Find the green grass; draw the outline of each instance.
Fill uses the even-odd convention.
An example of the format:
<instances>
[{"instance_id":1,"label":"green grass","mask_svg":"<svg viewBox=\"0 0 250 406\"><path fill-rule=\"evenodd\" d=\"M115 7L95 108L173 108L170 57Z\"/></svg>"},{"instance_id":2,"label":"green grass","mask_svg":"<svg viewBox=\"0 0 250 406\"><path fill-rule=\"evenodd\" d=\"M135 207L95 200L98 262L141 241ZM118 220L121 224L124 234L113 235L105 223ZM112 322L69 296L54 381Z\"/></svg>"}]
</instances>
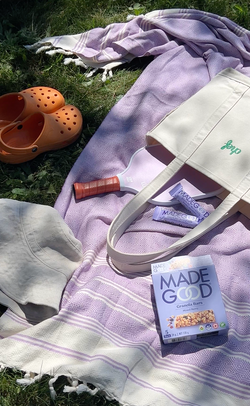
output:
<instances>
[{"instance_id":1,"label":"green grass","mask_svg":"<svg viewBox=\"0 0 250 406\"><path fill-rule=\"evenodd\" d=\"M174 0L170 1L158 0L153 1L147 0L138 3L126 0L102 0L94 2L89 0L13 0L5 1L1 0L0 8L0 95L34 86L50 86L59 90L64 96L67 103L77 106L83 114L84 122L82 134L74 144L62 150L44 153L32 161L18 165L8 165L0 162L0 198L9 198L44 204L53 205L71 168L83 149L113 105L129 90L149 61L143 59L117 69L112 79L102 83L100 72L91 78L86 77L82 68L73 65L63 66L61 55L50 57L42 53L36 55L26 50L22 45L31 44L44 37L65 34L76 34L97 27L104 27L113 22L125 22L128 14L136 15L158 9L177 8L194 8L226 16L246 28L250 29L250 7L248 1L212 0ZM117 403L107 401L104 397L97 395L93 397L86 394L63 394L63 387L67 382L66 378L60 378L55 385L58 396L54 403L50 397L48 383L49 377L45 377L40 381L24 389L16 384L16 379L21 377L22 373L8 369L0 373L0 406L86 405L91 406L115 405Z\"/></svg>"},{"instance_id":2,"label":"green grass","mask_svg":"<svg viewBox=\"0 0 250 406\"><path fill-rule=\"evenodd\" d=\"M118 406L117 401L107 401L102 394L93 396L85 393L77 395L76 393L64 394L63 389L65 385L69 385L69 383L65 377L59 377L55 385L57 396L54 402L50 395L48 381L51 378L44 376L42 380L24 388L21 386L16 384L16 379L22 378L22 372L10 370L6 370L1 373L0 386L0 406L49 406L93 406Z\"/></svg>"}]
</instances>

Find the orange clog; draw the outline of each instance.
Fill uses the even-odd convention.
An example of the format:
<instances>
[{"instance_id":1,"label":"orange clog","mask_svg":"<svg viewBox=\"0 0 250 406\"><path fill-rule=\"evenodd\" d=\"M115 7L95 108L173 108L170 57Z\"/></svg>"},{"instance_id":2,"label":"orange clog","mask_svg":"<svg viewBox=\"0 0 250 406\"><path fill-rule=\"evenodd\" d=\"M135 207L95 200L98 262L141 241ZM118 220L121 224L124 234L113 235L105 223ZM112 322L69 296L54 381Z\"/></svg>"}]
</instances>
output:
<instances>
[{"instance_id":1,"label":"orange clog","mask_svg":"<svg viewBox=\"0 0 250 406\"><path fill-rule=\"evenodd\" d=\"M68 146L76 140L80 134L82 129L82 116L79 110L75 107L71 105L67 105L50 114L46 114L41 111L30 115L23 120L16 123L11 123L0 130L0 161L7 163L16 164L22 163L33 159L38 155L46 151L59 149Z\"/></svg>"},{"instance_id":2,"label":"orange clog","mask_svg":"<svg viewBox=\"0 0 250 406\"><path fill-rule=\"evenodd\" d=\"M22 120L29 115L39 111L49 114L54 112L65 105L65 100L61 93L53 88L40 86L41 87L35 87L23 90L23 91L15 93L9 93L4 95L0 97L0 129L14 122Z\"/></svg>"}]
</instances>

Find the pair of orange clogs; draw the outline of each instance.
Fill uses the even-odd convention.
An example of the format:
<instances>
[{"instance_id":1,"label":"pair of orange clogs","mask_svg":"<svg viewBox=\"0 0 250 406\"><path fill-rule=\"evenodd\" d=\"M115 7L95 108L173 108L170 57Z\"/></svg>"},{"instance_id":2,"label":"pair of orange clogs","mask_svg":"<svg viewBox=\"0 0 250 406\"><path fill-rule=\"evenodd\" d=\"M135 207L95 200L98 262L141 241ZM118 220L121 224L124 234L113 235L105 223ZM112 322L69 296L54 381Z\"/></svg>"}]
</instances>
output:
<instances>
[{"instance_id":1,"label":"pair of orange clogs","mask_svg":"<svg viewBox=\"0 0 250 406\"><path fill-rule=\"evenodd\" d=\"M12 93L6 94L0 97L0 161L7 163L16 164L22 163L31 160L43 152L62 148L67 146L75 141L81 133L83 120L80 111L72 105L65 105L65 100L61 93L52 88L40 86L27 89L17 93Z\"/></svg>"}]
</instances>

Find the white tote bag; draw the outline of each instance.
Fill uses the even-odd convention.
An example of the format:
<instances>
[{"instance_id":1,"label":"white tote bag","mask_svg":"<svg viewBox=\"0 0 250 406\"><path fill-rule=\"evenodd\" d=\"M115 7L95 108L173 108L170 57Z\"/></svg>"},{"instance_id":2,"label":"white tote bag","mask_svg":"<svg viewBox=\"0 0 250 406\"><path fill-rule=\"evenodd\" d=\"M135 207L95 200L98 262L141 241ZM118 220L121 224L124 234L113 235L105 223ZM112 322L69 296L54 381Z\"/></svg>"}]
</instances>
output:
<instances>
[{"instance_id":1,"label":"white tote bag","mask_svg":"<svg viewBox=\"0 0 250 406\"><path fill-rule=\"evenodd\" d=\"M138 272L150 270L151 263L168 260L184 248L215 227L231 215L238 211L248 214L250 198L250 78L231 68L227 68L214 77L208 84L180 106L162 119L160 123L147 134L147 144L160 143L175 156L169 165L148 185L129 202L116 217L111 224L107 236L107 251L114 265L123 272ZM221 185L225 190L222 202L209 216L182 238L164 250L145 254L129 254L118 251L115 247L118 240L131 223L147 208L148 202L177 172L185 164L189 165Z\"/></svg>"}]
</instances>

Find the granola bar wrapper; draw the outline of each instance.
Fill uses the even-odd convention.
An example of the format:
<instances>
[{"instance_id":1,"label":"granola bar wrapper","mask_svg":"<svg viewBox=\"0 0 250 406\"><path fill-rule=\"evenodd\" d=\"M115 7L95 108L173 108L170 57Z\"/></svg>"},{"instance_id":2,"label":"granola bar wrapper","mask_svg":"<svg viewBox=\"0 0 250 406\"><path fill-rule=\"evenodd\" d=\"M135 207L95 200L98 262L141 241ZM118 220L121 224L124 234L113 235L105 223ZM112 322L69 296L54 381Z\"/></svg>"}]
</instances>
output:
<instances>
[{"instance_id":1,"label":"granola bar wrapper","mask_svg":"<svg viewBox=\"0 0 250 406\"><path fill-rule=\"evenodd\" d=\"M156 303L162 339L164 344L194 339L198 339L210 335L223 335L227 334L229 328L216 271L211 256L207 255L199 257L182 256L173 258L169 261L151 265L154 294L154 298Z\"/></svg>"}]
</instances>

